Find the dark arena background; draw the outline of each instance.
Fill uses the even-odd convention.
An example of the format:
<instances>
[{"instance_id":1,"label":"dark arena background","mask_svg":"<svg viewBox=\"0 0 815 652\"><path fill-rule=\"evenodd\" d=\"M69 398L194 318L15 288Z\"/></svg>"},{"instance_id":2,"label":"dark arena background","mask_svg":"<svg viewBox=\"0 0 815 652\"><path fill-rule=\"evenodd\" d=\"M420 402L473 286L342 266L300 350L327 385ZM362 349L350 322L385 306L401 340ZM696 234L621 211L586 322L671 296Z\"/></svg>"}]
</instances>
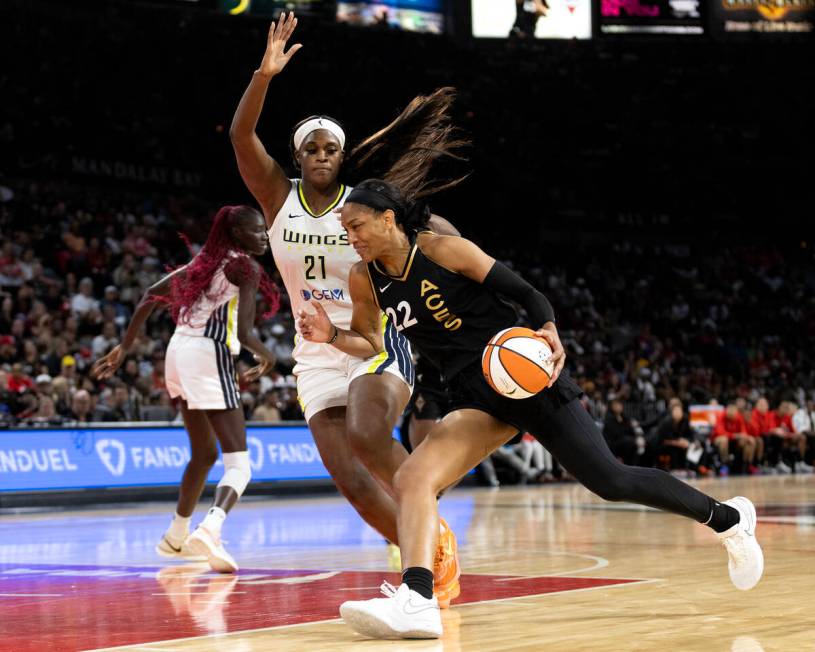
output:
<instances>
[{"instance_id":1,"label":"dark arena background","mask_svg":"<svg viewBox=\"0 0 815 652\"><path fill-rule=\"evenodd\" d=\"M811 0L292 0L6 0L0 4L0 650L431 650L488 652L518 650L678 650L740 652L815 650L811 606L815 536L815 145L814 5ZM722 501L741 494L754 502L765 563L762 581L748 593L732 587L716 533L700 524L630 502L606 502L583 487L532 435L518 432L439 499L439 510L458 539L461 595L442 613L443 636L428 641L375 641L356 633L339 616L341 602L372 598L383 579L399 585L400 550L361 518L367 504L344 485L339 490L303 416L294 369L296 318L270 251L258 258L283 295L277 315L262 317L268 306L259 294L253 332L277 358L258 380L244 376L257 363L246 346L235 360L236 414L244 416L252 482L224 525L223 542L241 568L221 574L205 562L162 558L155 551L173 515L182 475L197 453L166 383L165 357L175 326L167 311L154 311L113 377L99 380L91 366L121 342L146 289L201 250L220 206L258 203L241 178L229 132L234 113L264 54L270 24L290 10L299 18L291 43L304 44L271 84L255 131L271 157L296 179L290 146L292 127L310 114L333 116L347 133L346 151L393 120L414 97L455 86L452 122L471 142L462 160L439 163L439 175L466 180L428 200L433 211L544 294L553 305L568 372L584 392L580 400L620 463L658 469ZM420 389L392 433L408 447L423 415ZM204 519L226 464L221 456L212 467L192 524ZM311 288L308 298L333 300L341 289ZM339 180L355 186L362 170L343 169ZM519 305L519 324L539 328Z\"/></svg>"}]
</instances>

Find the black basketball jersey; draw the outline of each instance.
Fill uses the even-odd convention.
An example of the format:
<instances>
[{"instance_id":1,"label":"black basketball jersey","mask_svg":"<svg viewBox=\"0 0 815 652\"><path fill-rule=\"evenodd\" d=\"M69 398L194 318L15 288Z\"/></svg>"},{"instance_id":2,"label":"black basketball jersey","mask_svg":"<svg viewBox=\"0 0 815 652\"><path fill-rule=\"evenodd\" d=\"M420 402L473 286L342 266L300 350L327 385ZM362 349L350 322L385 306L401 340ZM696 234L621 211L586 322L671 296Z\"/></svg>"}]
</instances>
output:
<instances>
[{"instance_id":1,"label":"black basketball jersey","mask_svg":"<svg viewBox=\"0 0 815 652\"><path fill-rule=\"evenodd\" d=\"M479 360L485 345L498 331L515 325L518 319L515 309L481 284L443 267L426 257L414 242L401 275L396 278L387 274L374 262L366 264L376 302L396 327L422 355L434 364L447 381L465 367Z\"/></svg>"}]
</instances>

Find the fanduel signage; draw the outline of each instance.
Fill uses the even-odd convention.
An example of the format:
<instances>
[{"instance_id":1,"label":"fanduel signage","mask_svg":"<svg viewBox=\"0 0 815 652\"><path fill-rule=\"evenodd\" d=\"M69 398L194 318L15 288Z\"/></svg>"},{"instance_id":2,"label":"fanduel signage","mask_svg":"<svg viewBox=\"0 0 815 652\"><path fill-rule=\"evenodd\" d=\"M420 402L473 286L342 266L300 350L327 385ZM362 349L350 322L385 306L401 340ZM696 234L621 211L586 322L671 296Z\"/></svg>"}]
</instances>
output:
<instances>
[{"instance_id":1,"label":"fanduel signage","mask_svg":"<svg viewBox=\"0 0 815 652\"><path fill-rule=\"evenodd\" d=\"M102 429L16 430L0 431L0 491L16 491L158 485L177 484L190 457L189 443L185 431L179 427L156 428L108 428ZM305 426L248 427L247 445L254 481L266 481L323 478L329 477L310 434ZM224 471L220 460L209 475L209 482L217 482Z\"/></svg>"}]
</instances>

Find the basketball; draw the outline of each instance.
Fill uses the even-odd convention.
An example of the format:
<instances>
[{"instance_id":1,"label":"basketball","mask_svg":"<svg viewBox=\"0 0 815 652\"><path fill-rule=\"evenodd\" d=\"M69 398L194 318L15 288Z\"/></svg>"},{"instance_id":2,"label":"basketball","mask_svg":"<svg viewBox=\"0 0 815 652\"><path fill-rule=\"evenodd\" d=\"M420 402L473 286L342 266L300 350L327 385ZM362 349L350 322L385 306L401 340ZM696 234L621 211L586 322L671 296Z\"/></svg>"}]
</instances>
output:
<instances>
[{"instance_id":1,"label":"basketball","mask_svg":"<svg viewBox=\"0 0 815 652\"><path fill-rule=\"evenodd\" d=\"M482 355L482 371L489 385L498 393L511 399L523 399L533 396L547 387L555 367L551 360L552 352L547 342L530 329L521 327L512 327L498 332L487 344Z\"/></svg>"}]
</instances>

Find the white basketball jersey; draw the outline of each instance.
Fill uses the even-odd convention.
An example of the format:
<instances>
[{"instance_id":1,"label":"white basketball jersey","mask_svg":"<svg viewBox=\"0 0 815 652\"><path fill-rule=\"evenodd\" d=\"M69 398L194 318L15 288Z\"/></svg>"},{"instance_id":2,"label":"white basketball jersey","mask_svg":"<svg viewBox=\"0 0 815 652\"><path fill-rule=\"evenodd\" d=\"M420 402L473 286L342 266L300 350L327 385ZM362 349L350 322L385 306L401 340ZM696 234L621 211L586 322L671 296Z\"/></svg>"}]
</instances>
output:
<instances>
[{"instance_id":1,"label":"white basketball jersey","mask_svg":"<svg viewBox=\"0 0 815 652\"><path fill-rule=\"evenodd\" d=\"M190 336L206 337L227 345L231 354L236 355L240 353L241 347L237 335L237 327L239 288L227 279L223 270L229 258L226 258L214 275L209 287L189 310L190 318L188 324L185 316L188 311L182 311L175 332Z\"/></svg>"},{"instance_id":2,"label":"white basketball jersey","mask_svg":"<svg viewBox=\"0 0 815 652\"><path fill-rule=\"evenodd\" d=\"M361 259L349 242L338 215L332 211L342 205L352 189L341 184L337 196L328 209L319 215L312 213L303 195L299 179L292 179L290 192L268 232L273 256L290 299L292 310L295 317L301 308L314 313L310 301L318 300L333 323L343 329L349 329L352 315L352 305L348 282L350 267Z\"/></svg>"}]
</instances>

